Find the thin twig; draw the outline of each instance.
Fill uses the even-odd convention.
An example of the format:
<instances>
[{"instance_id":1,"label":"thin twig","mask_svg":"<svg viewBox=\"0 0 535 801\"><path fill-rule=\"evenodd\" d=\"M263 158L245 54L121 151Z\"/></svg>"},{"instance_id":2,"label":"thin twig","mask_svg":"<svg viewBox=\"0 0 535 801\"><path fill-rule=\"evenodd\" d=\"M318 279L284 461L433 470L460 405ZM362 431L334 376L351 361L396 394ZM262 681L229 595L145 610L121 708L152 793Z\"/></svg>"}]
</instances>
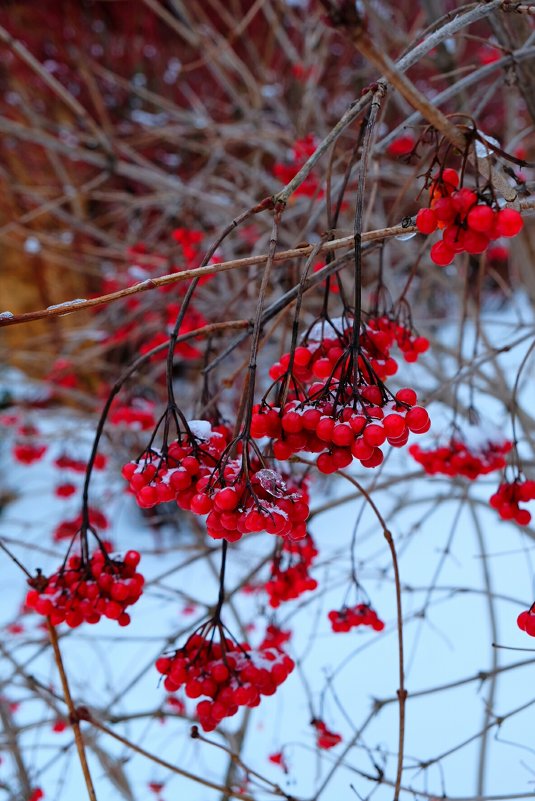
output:
<instances>
[{"instance_id":1,"label":"thin twig","mask_svg":"<svg viewBox=\"0 0 535 801\"><path fill-rule=\"evenodd\" d=\"M62 658L56 628L47 617L47 628L56 663L60 676L64 697L69 711L70 723L72 727L81 767L90 800L91 801L97 801L97 798L87 760L84 743L80 727L80 717L74 705L70 691L69 685Z\"/></svg>"}]
</instances>

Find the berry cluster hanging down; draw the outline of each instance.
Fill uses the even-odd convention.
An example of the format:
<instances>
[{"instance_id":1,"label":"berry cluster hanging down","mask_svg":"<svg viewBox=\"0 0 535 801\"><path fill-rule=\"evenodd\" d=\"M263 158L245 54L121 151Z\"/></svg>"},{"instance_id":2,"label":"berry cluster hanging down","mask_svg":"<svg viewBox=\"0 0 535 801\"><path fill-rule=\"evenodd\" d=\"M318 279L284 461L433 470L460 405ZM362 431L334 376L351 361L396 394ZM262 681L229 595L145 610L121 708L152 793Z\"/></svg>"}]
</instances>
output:
<instances>
[{"instance_id":1,"label":"berry cluster hanging down","mask_svg":"<svg viewBox=\"0 0 535 801\"><path fill-rule=\"evenodd\" d=\"M332 632L347 632L354 628L361 626L370 626L373 630L378 632L383 630L385 626L384 622L378 617L376 612L367 604L360 603L352 607L344 607L339 610L331 610L328 614L328 618L331 623Z\"/></svg>"},{"instance_id":2,"label":"berry cluster hanging down","mask_svg":"<svg viewBox=\"0 0 535 801\"><path fill-rule=\"evenodd\" d=\"M121 627L130 624L130 615L124 610L136 603L142 594L144 578L136 569L140 559L139 552L132 550L128 551L123 558L110 556L100 549L94 552L86 564L79 555L71 555L66 564L51 576L47 578L43 576L29 580L31 587L26 597L26 606L49 619L53 626L64 622L73 629L84 623L97 624L103 616L118 622Z\"/></svg>"},{"instance_id":3,"label":"berry cluster hanging down","mask_svg":"<svg viewBox=\"0 0 535 801\"><path fill-rule=\"evenodd\" d=\"M431 260L440 267L450 265L457 253L479 254L485 252L492 241L502 237L514 237L523 229L523 221L519 212L511 208L498 208L494 198L490 198L485 195L480 196L475 192L465 187L459 188L459 174L454 170L446 167L433 181L430 187L430 207L419 210L416 219L416 225L421 234L431 234L438 229L442 229L442 239L433 245L430 252Z\"/></svg>"},{"instance_id":4,"label":"berry cluster hanging down","mask_svg":"<svg viewBox=\"0 0 535 801\"><path fill-rule=\"evenodd\" d=\"M504 481L499 486L497 491L490 497L490 504L498 513L502 520L513 520L520 525L528 525L532 518L531 513L526 509L520 507L520 503L525 503L535 499L535 481L531 480L524 480L518 478L511 482Z\"/></svg>"},{"instance_id":5,"label":"berry cluster hanging down","mask_svg":"<svg viewBox=\"0 0 535 801\"><path fill-rule=\"evenodd\" d=\"M213 731L224 718L234 716L240 707L257 707L263 695L272 695L286 679L295 666L293 660L279 648L272 647L254 650L247 644L239 644L224 636L217 642L211 637L196 633L190 637L185 646L169 656L164 656L156 661L156 669L165 676L164 687L169 692L174 692L183 687L188 698L208 697L197 704L196 711L200 724L205 731Z\"/></svg>"},{"instance_id":6,"label":"berry cluster hanging down","mask_svg":"<svg viewBox=\"0 0 535 801\"><path fill-rule=\"evenodd\" d=\"M408 450L412 457L423 467L425 472L430 475L442 474L452 477L461 476L473 480L482 475L486 475L496 470L503 469L506 465L505 455L510 452L513 446L509 440L494 441L488 438L481 439L477 444L464 441L460 433L451 437L447 445L425 449L416 444L411 445Z\"/></svg>"}]
</instances>

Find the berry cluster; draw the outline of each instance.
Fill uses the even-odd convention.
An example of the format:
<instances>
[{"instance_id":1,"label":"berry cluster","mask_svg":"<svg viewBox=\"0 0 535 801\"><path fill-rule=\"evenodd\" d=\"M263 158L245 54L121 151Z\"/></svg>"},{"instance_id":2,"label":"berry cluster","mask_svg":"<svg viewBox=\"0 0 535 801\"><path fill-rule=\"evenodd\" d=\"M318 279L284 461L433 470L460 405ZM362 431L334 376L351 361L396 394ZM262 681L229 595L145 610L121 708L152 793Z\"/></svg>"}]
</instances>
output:
<instances>
[{"instance_id":1,"label":"berry cluster","mask_svg":"<svg viewBox=\"0 0 535 801\"><path fill-rule=\"evenodd\" d=\"M411 388L400 389L391 399L378 385L369 384L360 386L358 400L350 396L354 393L348 385L344 405L338 407L330 400L311 402L288 401L282 409L266 404L256 407L251 424L252 437L270 436L273 440L273 451L276 458L283 460L298 452L318 453L317 466L320 471L327 474L348 466L354 458L359 460L363 466L373 468L382 463L384 457L381 447L386 441L394 447L402 447L408 442L409 432L424 433L430 429L429 415L425 409L416 405L417 393Z\"/></svg>"},{"instance_id":2,"label":"berry cluster","mask_svg":"<svg viewBox=\"0 0 535 801\"><path fill-rule=\"evenodd\" d=\"M513 520L520 525L528 525L532 517L530 512L526 509L520 508L520 503L535 500L535 481L531 480L522 480L518 478L512 482L502 482L495 493L490 497L490 506L495 509L503 520Z\"/></svg>"},{"instance_id":3,"label":"berry cluster","mask_svg":"<svg viewBox=\"0 0 535 801\"><path fill-rule=\"evenodd\" d=\"M489 440L481 442L477 450L472 448L469 444L458 437L454 435L446 446L428 449L423 449L417 444L411 445L408 450L412 457L423 466L425 472L430 475L442 474L452 477L463 476L474 481L479 475L486 475L496 470L503 469L506 464L505 455L512 449L512 443L506 439L499 442Z\"/></svg>"},{"instance_id":4,"label":"berry cluster","mask_svg":"<svg viewBox=\"0 0 535 801\"><path fill-rule=\"evenodd\" d=\"M459 176L455 170L445 168L430 186L431 201L430 208L419 209L416 219L416 226L422 234L431 234L438 228L443 230L442 239L432 246L430 254L432 261L439 266L447 266L452 262L456 254L464 251L473 254L483 253L488 247L491 241L501 237L514 237L522 230L523 221L519 212L510 208L496 209L486 199L480 202L477 193L465 187L459 188Z\"/></svg>"},{"instance_id":5,"label":"berry cluster","mask_svg":"<svg viewBox=\"0 0 535 801\"><path fill-rule=\"evenodd\" d=\"M281 603L298 598L303 593L317 588L317 582L309 573L309 569L318 553L311 536L307 534L305 538L296 542L287 539L283 541L282 547L275 557L271 567L271 577L266 583L265 587L269 600L269 605L273 608L277 608Z\"/></svg>"},{"instance_id":6,"label":"berry cluster","mask_svg":"<svg viewBox=\"0 0 535 801\"><path fill-rule=\"evenodd\" d=\"M389 353L394 341L398 344L408 361L414 361L429 345L424 337L415 337L409 329L384 316L371 318L359 337L358 356L354 351L349 318L329 322L333 332L331 338L323 335L327 320L317 323L309 333L305 342L291 353L285 353L269 372L274 381L288 387L288 398L282 406L264 400L252 410L251 436L257 439L268 437L273 440L273 455L281 461L298 452L317 454L317 466L322 473L331 473L350 465L355 457L366 467L375 468L384 460L381 446L386 442L397 448L406 444L410 432L423 433L429 429L430 422L427 410L415 405L418 397L412 388L401 389L394 396L383 383L383 379L397 371L398 364Z\"/></svg>"},{"instance_id":7,"label":"berry cluster","mask_svg":"<svg viewBox=\"0 0 535 801\"><path fill-rule=\"evenodd\" d=\"M47 445L36 441L39 435L38 429L32 425L23 425L18 428L17 435L17 439L13 446L12 453L14 459L22 464L29 465L41 459L47 450Z\"/></svg>"},{"instance_id":8,"label":"berry cluster","mask_svg":"<svg viewBox=\"0 0 535 801\"><path fill-rule=\"evenodd\" d=\"M60 469L68 469L74 472L83 473L87 470L87 462L84 460L74 458L65 453L63 453L54 460L54 466ZM101 470L105 468L107 464L107 457L103 454L100 453L95 456L93 463L93 468L97 470Z\"/></svg>"},{"instance_id":9,"label":"berry cluster","mask_svg":"<svg viewBox=\"0 0 535 801\"><path fill-rule=\"evenodd\" d=\"M349 350L352 338L352 321L345 319L332 322L340 323L340 329L334 328L331 336L324 336L324 326L318 324L299 347L294 350L293 359L291 353L286 353L270 368L269 375L274 381L286 375L291 365L291 372L294 385L308 387L318 381L323 381L330 378L340 379L347 367L350 359ZM398 364L391 354L392 347L397 344L406 362L415 362L420 354L424 353L430 346L427 338L416 335L410 328L385 314L378 316L370 316L361 333L359 346L362 354L359 360L359 369L369 378L371 369L377 378L384 380L398 371Z\"/></svg>"},{"instance_id":10,"label":"berry cluster","mask_svg":"<svg viewBox=\"0 0 535 801\"><path fill-rule=\"evenodd\" d=\"M305 522L309 513L307 489L299 486L290 477L286 479L276 471L263 468L256 457L253 461L238 441L236 449L243 451L234 458L228 457L230 432L223 426L212 428L207 421L191 421L189 433L168 445L165 451L147 450L138 461L130 462L123 467L122 475L127 480L139 506L148 509L165 502L176 501L179 507L199 515L208 515L206 522L208 533L215 539L224 539L231 542L239 540L244 534L263 531L276 535L298 539L306 536Z\"/></svg>"},{"instance_id":11,"label":"berry cluster","mask_svg":"<svg viewBox=\"0 0 535 801\"><path fill-rule=\"evenodd\" d=\"M199 698L206 695L209 700L202 700L197 704L196 711L200 724L205 731L213 731L223 718L232 716L237 713L240 706L253 707L259 705L262 695L272 695L285 680L294 667L292 659L277 648L252 650L248 644L238 644L223 636L218 644L213 638L197 632L190 637L185 646L170 656L164 656L156 661L156 669L165 676L164 687L169 692L174 692L183 687L188 698Z\"/></svg>"},{"instance_id":12,"label":"berry cluster","mask_svg":"<svg viewBox=\"0 0 535 801\"><path fill-rule=\"evenodd\" d=\"M347 632L356 627L361 626L368 626L372 627L374 631L382 631L385 626L384 622L377 616L377 614L369 605L360 603L352 607L344 607L340 610L331 610L328 614L333 632Z\"/></svg>"},{"instance_id":13,"label":"berry cluster","mask_svg":"<svg viewBox=\"0 0 535 801\"><path fill-rule=\"evenodd\" d=\"M265 531L271 534L298 540L306 536L305 522L309 514L307 492L297 488L275 471L263 468L246 473L243 467L243 459L227 460L223 469L214 472L214 479L202 479L196 486L200 493L192 502L192 511L202 514L209 512L206 522L208 533L214 538L235 542L247 533Z\"/></svg>"},{"instance_id":14,"label":"berry cluster","mask_svg":"<svg viewBox=\"0 0 535 801\"><path fill-rule=\"evenodd\" d=\"M224 427L213 427L203 421L191 421L189 425L202 436L196 435L191 430L187 435L183 435L160 452L152 448L143 453L138 460L127 463L122 470L123 477L127 480L139 506L143 508L151 508L162 503L176 501L180 508L193 511L199 514L206 514L210 507L200 508L199 502L197 484L201 479L209 478L214 468L228 444L228 430Z\"/></svg>"},{"instance_id":15,"label":"berry cluster","mask_svg":"<svg viewBox=\"0 0 535 801\"><path fill-rule=\"evenodd\" d=\"M316 731L316 746L324 750L328 750L339 744L343 740L340 734L335 733L328 729L327 725L321 719L313 719L311 722Z\"/></svg>"},{"instance_id":16,"label":"berry cluster","mask_svg":"<svg viewBox=\"0 0 535 801\"><path fill-rule=\"evenodd\" d=\"M411 328L386 315L376 317L370 317L367 323L363 347L366 351L372 367L378 376L384 381L381 369L381 360L389 364L394 360L397 373L397 363L390 355L390 351L394 344L399 348L406 362L413 363L417 361L418 357L429 349L429 340L425 337L415 334ZM385 371L384 376L392 375L392 371ZM374 355L374 350L380 351L378 355Z\"/></svg>"},{"instance_id":17,"label":"berry cluster","mask_svg":"<svg viewBox=\"0 0 535 801\"><path fill-rule=\"evenodd\" d=\"M54 541L58 542L64 540L70 540L80 531L83 521L81 513L76 518L60 521L55 528L53 534ZM109 524L107 517L99 510L89 506L88 513L89 525L100 530L108 530Z\"/></svg>"},{"instance_id":18,"label":"berry cluster","mask_svg":"<svg viewBox=\"0 0 535 801\"><path fill-rule=\"evenodd\" d=\"M137 400L128 405L119 405L113 408L108 418L110 425L125 426L134 430L144 431L151 430L156 424L154 413L154 404L141 400Z\"/></svg>"},{"instance_id":19,"label":"berry cluster","mask_svg":"<svg viewBox=\"0 0 535 801\"><path fill-rule=\"evenodd\" d=\"M85 622L92 624L98 623L102 616L115 620L122 626L130 624L130 616L125 610L129 606L137 602L142 593L144 578L136 569L140 559L139 553L130 549L123 558L113 558L100 549L92 554L86 565L78 555L71 556L65 565L50 577L41 576L28 580L31 587L26 597L27 607L48 618L54 626L64 622L73 629Z\"/></svg>"},{"instance_id":20,"label":"berry cluster","mask_svg":"<svg viewBox=\"0 0 535 801\"><path fill-rule=\"evenodd\" d=\"M535 637L535 610L533 606L526 610L521 612L517 619L517 624L520 629L525 632L530 636Z\"/></svg>"},{"instance_id":21,"label":"berry cluster","mask_svg":"<svg viewBox=\"0 0 535 801\"><path fill-rule=\"evenodd\" d=\"M276 648L280 649L289 642L293 633L289 630L283 630L273 624L268 624L264 637L259 647L260 649L271 648Z\"/></svg>"}]
</instances>

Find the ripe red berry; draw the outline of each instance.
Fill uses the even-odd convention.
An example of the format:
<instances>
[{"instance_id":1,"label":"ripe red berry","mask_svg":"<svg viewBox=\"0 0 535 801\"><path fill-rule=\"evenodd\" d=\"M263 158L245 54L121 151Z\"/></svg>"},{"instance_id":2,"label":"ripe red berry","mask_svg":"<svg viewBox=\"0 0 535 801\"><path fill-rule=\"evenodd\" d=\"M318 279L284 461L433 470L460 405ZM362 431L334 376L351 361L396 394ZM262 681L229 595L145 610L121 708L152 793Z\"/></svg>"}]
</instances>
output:
<instances>
[{"instance_id":1,"label":"ripe red berry","mask_svg":"<svg viewBox=\"0 0 535 801\"><path fill-rule=\"evenodd\" d=\"M403 388L397 391L395 396L396 400L402 403L407 405L412 406L417 403L417 395L415 391L411 388Z\"/></svg>"},{"instance_id":2,"label":"ripe red berry","mask_svg":"<svg viewBox=\"0 0 535 801\"><path fill-rule=\"evenodd\" d=\"M455 256L455 251L443 241L439 241L432 246L430 253L431 260L439 266L446 266L452 263Z\"/></svg>"},{"instance_id":3,"label":"ripe red berry","mask_svg":"<svg viewBox=\"0 0 535 801\"><path fill-rule=\"evenodd\" d=\"M475 231L490 234L494 226L495 212L488 205L478 204L473 207L469 212L467 218L467 223L468 227Z\"/></svg>"},{"instance_id":4,"label":"ripe red berry","mask_svg":"<svg viewBox=\"0 0 535 801\"><path fill-rule=\"evenodd\" d=\"M432 233L436 230L438 222L436 212L432 209L424 209L419 210L416 217L416 226L420 233L428 235Z\"/></svg>"},{"instance_id":5,"label":"ripe red berry","mask_svg":"<svg viewBox=\"0 0 535 801\"><path fill-rule=\"evenodd\" d=\"M494 231L495 237L503 236L506 237L514 237L523 229L523 220L519 212L510 208L504 208L498 212Z\"/></svg>"}]
</instances>

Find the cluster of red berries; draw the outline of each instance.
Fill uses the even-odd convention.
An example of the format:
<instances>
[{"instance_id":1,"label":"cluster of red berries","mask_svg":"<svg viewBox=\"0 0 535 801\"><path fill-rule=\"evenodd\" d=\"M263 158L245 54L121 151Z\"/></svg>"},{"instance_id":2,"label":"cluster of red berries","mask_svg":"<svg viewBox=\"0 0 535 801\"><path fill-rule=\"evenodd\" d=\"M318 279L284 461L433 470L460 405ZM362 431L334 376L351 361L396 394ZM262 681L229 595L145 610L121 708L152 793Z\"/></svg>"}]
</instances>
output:
<instances>
[{"instance_id":1,"label":"cluster of red berries","mask_svg":"<svg viewBox=\"0 0 535 801\"><path fill-rule=\"evenodd\" d=\"M316 731L316 746L324 750L328 750L339 744L342 740L341 735L331 731L323 721L319 719L314 719L310 722Z\"/></svg>"},{"instance_id":2,"label":"cluster of red berries","mask_svg":"<svg viewBox=\"0 0 535 801\"><path fill-rule=\"evenodd\" d=\"M340 610L333 610L328 613L328 617L330 621L333 632L347 632L356 627L361 626L371 626L373 630L378 632L383 630L385 626L384 622L377 616L377 614L369 605L360 603L352 607L344 607Z\"/></svg>"},{"instance_id":3,"label":"cluster of red berries","mask_svg":"<svg viewBox=\"0 0 535 801\"><path fill-rule=\"evenodd\" d=\"M180 507L199 515L208 515L206 522L208 532L214 539L225 539L230 542L238 541L244 534L263 531L276 535L298 539L306 536L305 522L309 513L307 490L272 470L264 469L256 462L252 464L248 461L245 469L246 454L220 460L229 444L230 431L224 426L212 428L205 420L188 424L203 434L203 439L192 434L170 444L164 454L152 449L144 454L138 462L131 462L123 467L122 474L128 481L139 505L143 508L150 508L164 502L176 501Z\"/></svg>"},{"instance_id":4,"label":"cluster of red berries","mask_svg":"<svg viewBox=\"0 0 535 801\"><path fill-rule=\"evenodd\" d=\"M26 606L49 619L54 626L64 622L73 629L85 622L96 625L103 616L116 621L122 626L130 624L130 615L124 610L138 601L142 593L144 578L136 569L141 557L137 551L130 550L122 558L112 557L99 549L92 554L88 564L84 563L79 555L72 555L64 566L50 577L39 576L28 581L31 587L26 597Z\"/></svg>"},{"instance_id":5,"label":"cluster of red berries","mask_svg":"<svg viewBox=\"0 0 535 801\"><path fill-rule=\"evenodd\" d=\"M381 361L386 361L387 365L394 360L397 373L397 363L390 355L390 351L395 343L398 347L407 363L413 363L417 361L418 357L429 349L429 340L425 337L415 334L411 328L386 315L376 317L369 317L362 346L374 370L381 380L384 380L381 371ZM393 374L390 370L384 373L385 377ZM379 351L378 355L374 355L374 350Z\"/></svg>"},{"instance_id":6,"label":"cluster of red berries","mask_svg":"<svg viewBox=\"0 0 535 801\"><path fill-rule=\"evenodd\" d=\"M521 630L526 632L529 636L535 637L535 610L533 606L526 610L521 612L517 619L517 625Z\"/></svg>"},{"instance_id":7,"label":"cluster of red berries","mask_svg":"<svg viewBox=\"0 0 535 801\"><path fill-rule=\"evenodd\" d=\"M402 447L408 442L409 432L424 433L430 429L429 415L425 409L416 405L417 393L411 388L400 389L392 400L377 385L365 385L360 388L358 400L352 401L351 397L342 398L342 406L338 408L330 401L304 402L290 401L281 409L266 403L262 406L255 407L251 424L251 436L258 438L268 436L273 439L273 453L277 459L283 460L298 452L318 453L317 464L319 471L327 474L349 466L354 458L359 460L363 466L373 468L382 463L384 457L381 447L386 441L394 447ZM352 389L348 386L345 394L352 395Z\"/></svg>"},{"instance_id":8,"label":"cluster of red berries","mask_svg":"<svg viewBox=\"0 0 535 801\"><path fill-rule=\"evenodd\" d=\"M22 464L28 465L40 460L47 450L47 446L42 444L34 444L18 442L13 446L12 454L14 459Z\"/></svg>"},{"instance_id":9,"label":"cluster of red berries","mask_svg":"<svg viewBox=\"0 0 535 801\"><path fill-rule=\"evenodd\" d=\"M349 366L352 329L348 320L341 320L341 331L333 329L333 336L323 336L318 340L309 336L307 340L294 350L293 359L291 353L286 353L270 368L269 375L274 381L284 377L292 364L292 376L297 386L301 385L312 393L311 384L317 391L317 385L313 383L331 378L340 379ZM407 362L415 362L420 354L424 353L429 347L429 339L417 335L408 327L387 315L369 317L361 333L359 345L362 354L359 358L359 369L369 380L371 375L370 369L377 378L384 380L398 371L398 364L391 354L392 346L397 345Z\"/></svg>"},{"instance_id":10,"label":"cluster of red berries","mask_svg":"<svg viewBox=\"0 0 535 801\"><path fill-rule=\"evenodd\" d=\"M167 344L169 340L169 335L173 328L180 309L179 305L175 303L168 303L165 308L165 319L160 325L164 324L165 331L160 330L140 346L140 354L144 355L160 345ZM187 310L179 330L180 336L196 330L206 325L209 321L199 311L192 307ZM188 360L197 359L202 356L202 351L187 340L176 344L174 354ZM164 348L157 353L152 355L151 361L166 361L168 351ZM153 316L153 311L146 318Z\"/></svg>"},{"instance_id":11,"label":"cluster of red berries","mask_svg":"<svg viewBox=\"0 0 535 801\"><path fill-rule=\"evenodd\" d=\"M74 472L83 473L87 470L87 462L84 460L74 458L65 453L54 459L54 466L60 469L68 469ZM95 456L93 463L93 468L97 470L101 470L105 468L108 462L106 455L100 453Z\"/></svg>"},{"instance_id":12,"label":"cluster of red berries","mask_svg":"<svg viewBox=\"0 0 535 801\"><path fill-rule=\"evenodd\" d=\"M239 540L244 534L265 531L271 534L298 540L306 536L305 522L309 515L308 497L306 492L287 481L276 471L263 468L245 474L242 458L227 461L222 469L214 473L215 479L204 478L197 485L200 494L192 500L191 510L199 514L208 514L206 521L208 534L216 539L225 539L231 542Z\"/></svg>"},{"instance_id":13,"label":"cluster of red berries","mask_svg":"<svg viewBox=\"0 0 535 801\"><path fill-rule=\"evenodd\" d=\"M83 521L81 513L76 518L60 521L55 528L53 534L54 541L70 540L80 531ZM91 527L101 530L106 530L109 526L109 522L106 516L99 510L90 506L88 510L89 523Z\"/></svg>"},{"instance_id":14,"label":"cluster of red berries","mask_svg":"<svg viewBox=\"0 0 535 801\"><path fill-rule=\"evenodd\" d=\"M12 453L14 459L22 464L28 465L40 460L46 452L47 448L45 444L35 441L39 434L38 429L32 425L23 425L18 428L17 433L17 439L13 446Z\"/></svg>"},{"instance_id":15,"label":"cluster of red berries","mask_svg":"<svg viewBox=\"0 0 535 801\"><path fill-rule=\"evenodd\" d=\"M503 520L513 520L520 525L528 525L532 517L530 512L526 509L520 508L520 503L535 500L535 481L531 480L522 480L519 478L512 482L502 482L495 493L490 497L490 506L495 509Z\"/></svg>"},{"instance_id":16,"label":"cluster of red berries","mask_svg":"<svg viewBox=\"0 0 535 801\"><path fill-rule=\"evenodd\" d=\"M199 491L196 484L202 479L210 477L213 469L228 445L229 439L229 430L222 426L212 428L208 423L202 438L190 433L169 444L165 452L160 452L154 449L147 450L138 460L127 463L122 470L123 477L127 480L139 506L143 508L151 508L162 503L176 501L180 508L193 511L198 514L205 514L208 510L201 510L199 503L199 492L203 493L205 485ZM202 429L193 425L201 421L192 421L191 426Z\"/></svg>"},{"instance_id":17,"label":"cluster of red berries","mask_svg":"<svg viewBox=\"0 0 535 801\"><path fill-rule=\"evenodd\" d=\"M271 577L266 583L265 587L269 600L269 605L273 608L277 608L282 603L297 598L305 592L315 590L318 585L316 580L310 575L309 570L318 553L311 536L307 533L305 538L296 542L286 539L283 543L280 553L276 555L271 567Z\"/></svg>"},{"instance_id":18,"label":"cluster of red berries","mask_svg":"<svg viewBox=\"0 0 535 801\"><path fill-rule=\"evenodd\" d=\"M510 208L497 209L487 202L480 202L477 193L465 187L459 188L459 175L455 170L447 168L434 180L430 187L431 201L430 208L420 209L416 218L416 226L422 234L431 234L438 228L443 229L442 239L432 246L430 254L432 261L439 266L447 266L452 262L456 254L465 251L471 254L483 253L488 247L491 241L501 237L514 237L522 230L523 221L519 212Z\"/></svg>"},{"instance_id":19,"label":"cluster of red berries","mask_svg":"<svg viewBox=\"0 0 535 801\"><path fill-rule=\"evenodd\" d=\"M263 639L259 647L260 649L271 648L276 648L280 649L290 641L292 634L291 630L284 630L273 624L269 624L266 629Z\"/></svg>"},{"instance_id":20,"label":"cluster of red berries","mask_svg":"<svg viewBox=\"0 0 535 801\"><path fill-rule=\"evenodd\" d=\"M156 669L165 676L164 687L170 693L184 687L187 697L194 699L205 695L209 700L201 700L196 707L197 716L204 731L213 731L223 718L235 715L241 706L254 707L260 703L261 696L274 694L278 686L284 682L294 667L294 662L290 657L277 648L252 650L248 644L238 644L227 638L222 638L219 643L209 637L196 632L190 637L185 646L170 656L164 656L156 661Z\"/></svg>"},{"instance_id":21,"label":"cluster of red berries","mask_svg":"<svg viewBox=\"0 0 535 801\"><path fill-rule=\"evenodd\" d=\"M469 444L456 437L452 437L448 445L431 449L423 449L417 444L411 445L408 450L412 457L423 466L425 472L430 475L443 474L451 477L462 476L474 481L479 475L486 475L496 470L505 468L506 463L505 456L512 448L512 443L507 440L500 442L488 441L482 444L477 451L472 450Z\"/></svg>"},{"instance_id":22,"label":"cluster of red berries","mask_svg":"<svg viewBox=\"0 0 535 801\"><path fill-rule=\"evenodd\" d=\"M154 414L154 404L146 401L136 401L128 405L120 405L113 408L108 418L110 425L126 426L132 429L142 431L151 430L156 424L156 420Z\"/></svg>"}]
</instances>

